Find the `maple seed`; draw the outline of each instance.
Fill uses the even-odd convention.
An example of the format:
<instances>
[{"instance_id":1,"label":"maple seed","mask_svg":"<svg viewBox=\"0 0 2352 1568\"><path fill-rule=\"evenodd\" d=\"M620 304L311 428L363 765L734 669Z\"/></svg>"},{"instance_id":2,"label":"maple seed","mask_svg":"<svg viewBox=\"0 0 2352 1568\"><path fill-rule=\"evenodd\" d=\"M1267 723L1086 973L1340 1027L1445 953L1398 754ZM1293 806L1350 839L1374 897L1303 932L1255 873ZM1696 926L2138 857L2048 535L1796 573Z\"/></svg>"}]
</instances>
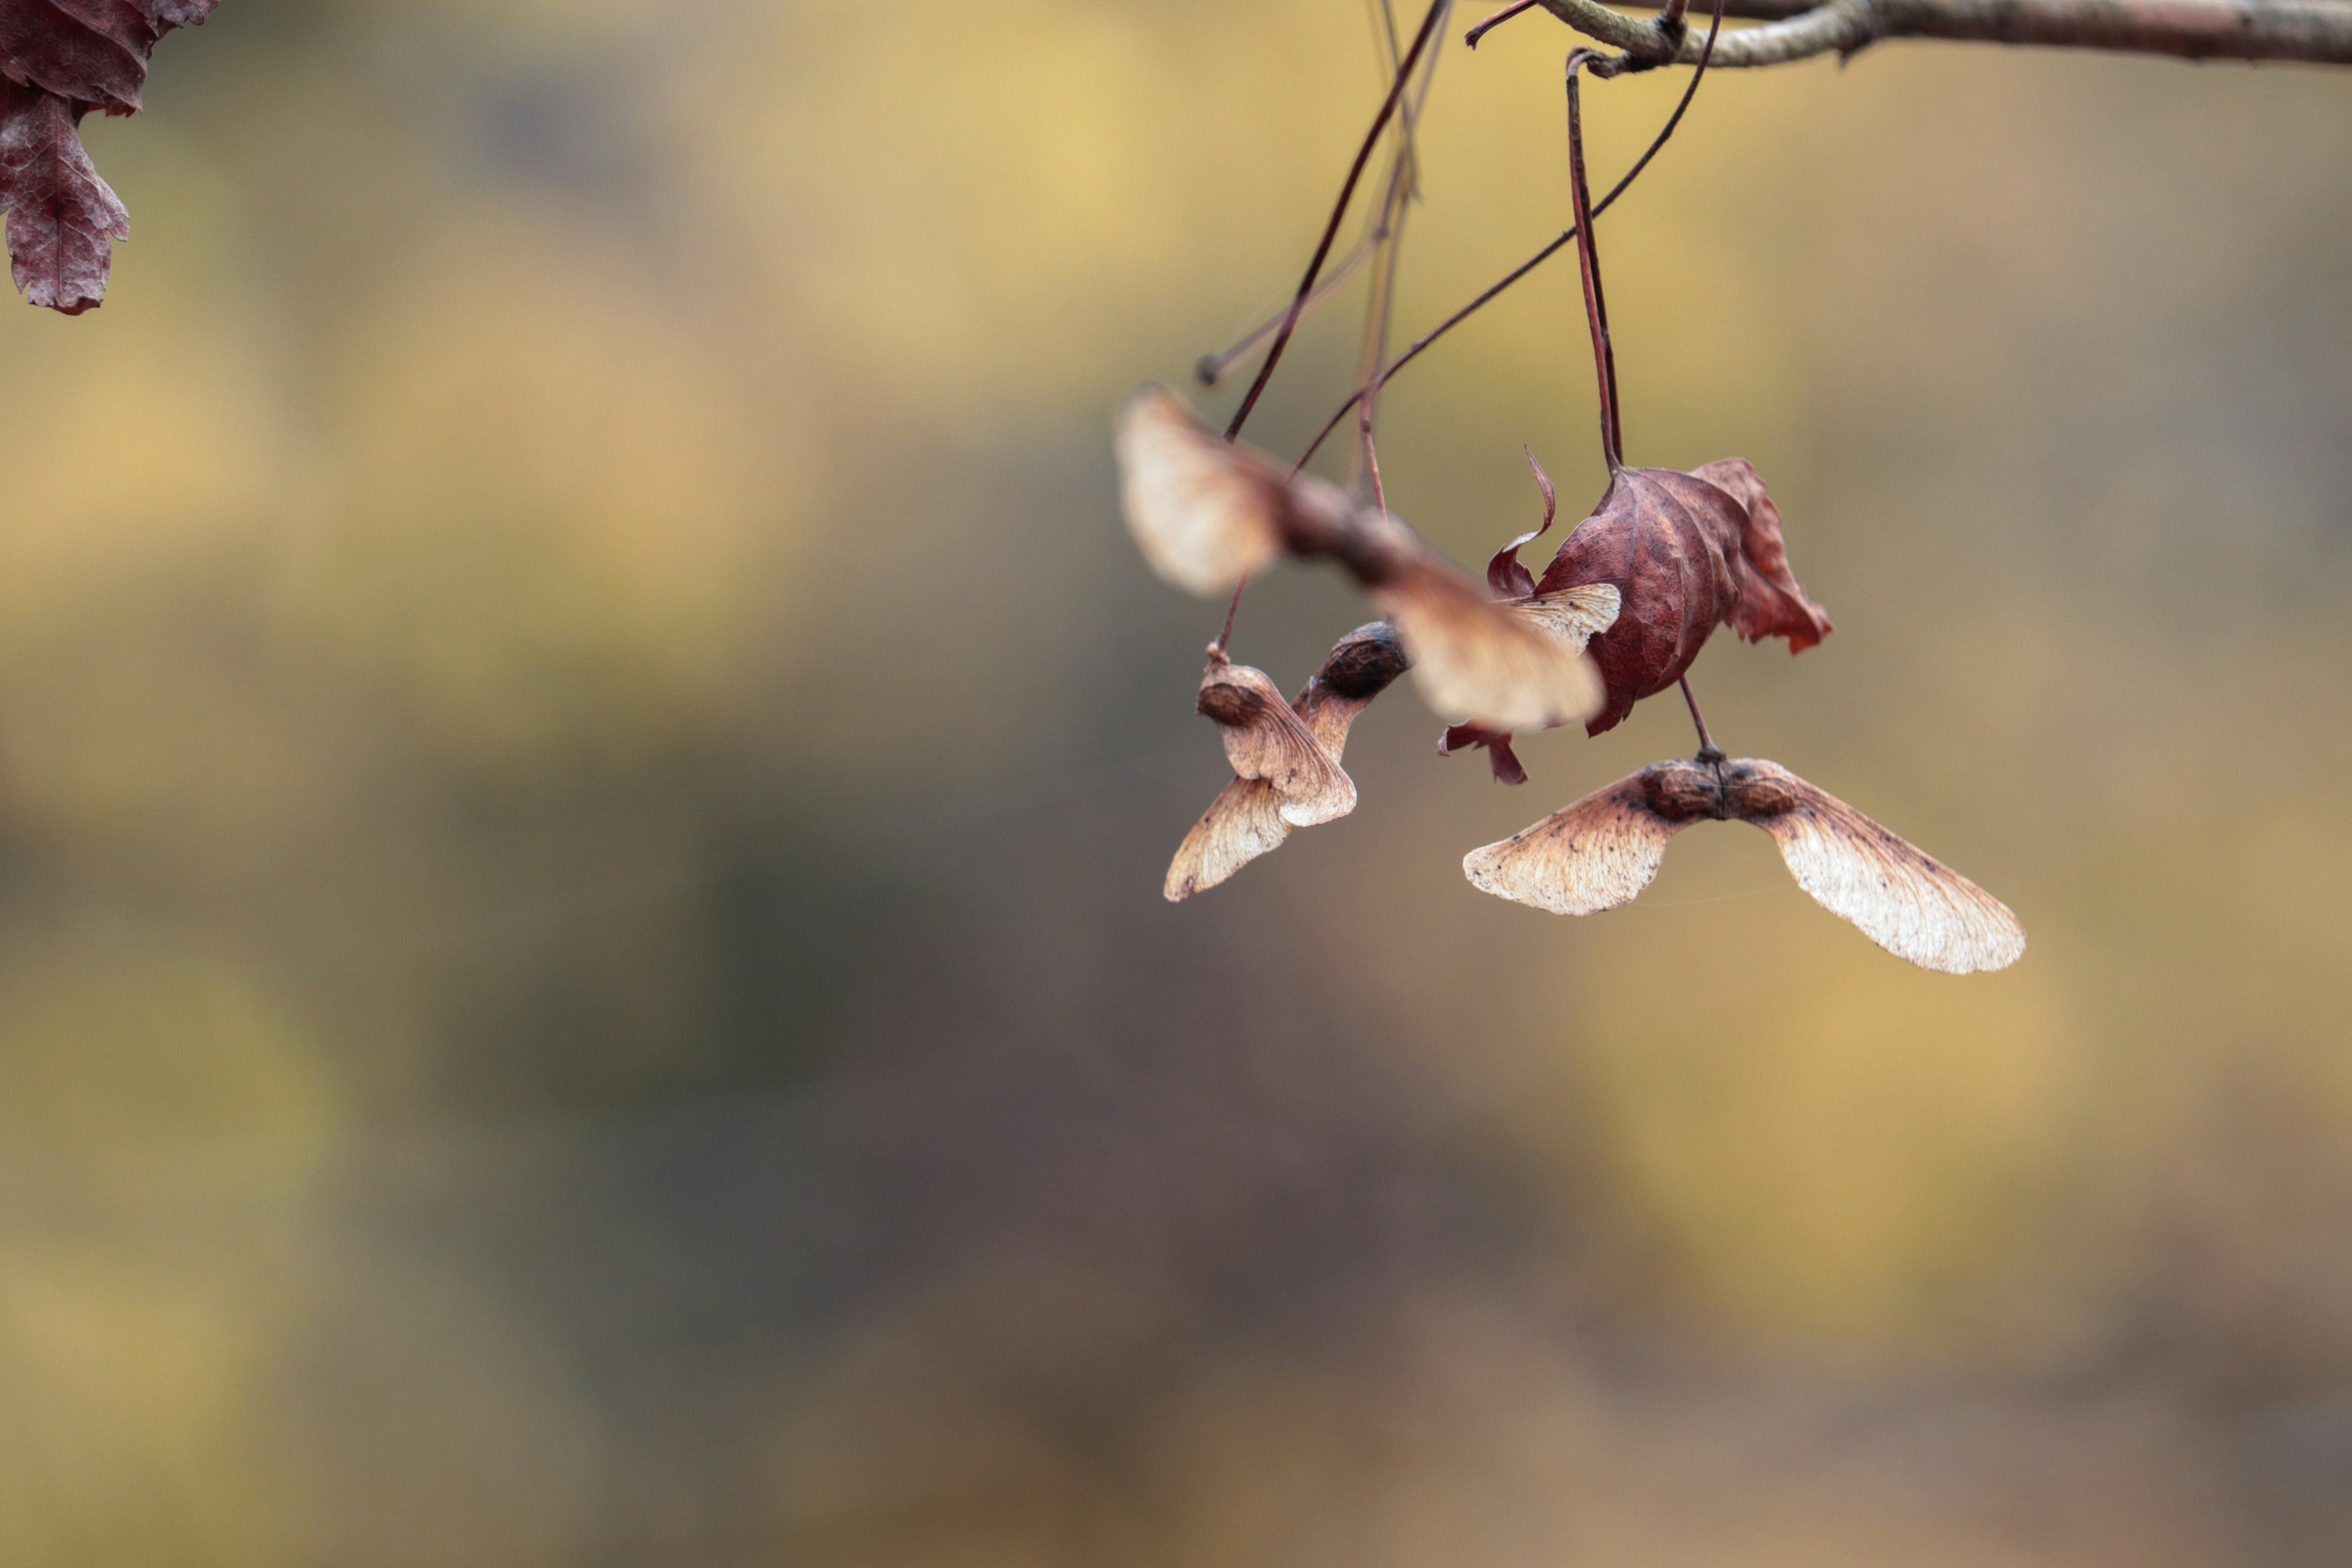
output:
<instances>
[{"instance_id":1,"label":"maple seed","mask_svg":"<svg viewBox=\"0 0 2352 1568\"><path fill-rule=\"evenodd\" d=\"M1131 396L1118 417L1117 439L1125 519L1148 561L1170 582L1204 595L1230 589L1277 553L1335 561L1350 573L1395 624L1426 699L1444 717L1507 729L1561 723L1589 716L1603 703L1602 684L1582 650L1583 639L1615 617L1614 586L1576 584L1503 605L1389 513L1360 508L1336 487L1308 475L1285 475L1265 454L1220 439L1164 387L1147 386Z\"/></svg>"},{"instance_id":2,"label":"maple seed","mask_svg":"<svg viewBox=\"0 0 2352 1568\"><path fill-rule=\"evenodd\" d=\"M1163 387L1145 385L1129 397L1118 417L1115 445L1120 471L1122 512L1145 559L1160 576L1179 587L1203 597L1230 590L1284 549L1284 513L1296 500L1280 470L1255 450L1223 443L1201 425L1179 398Z\"/></svg>"},{"instance_id":3,"label":"maple seed","mask_svg":"<svg viewBox=\"0 0 2352 1568\"><path fill-rule=\"evenodd\" d=\"M1451 567L1430 565L1415 570L1373 595L1395 621L1414 662L1414 671L1425 700L1439 714L1504 731L1557 725L1587 717L1601 707L1605 691L1584 651L1593 631L1610 626L1618 615L1618 595L1612 584L1592 584L1523 601L1495 602Z\"/></svg>"},{"instance_id":4,"label":"maple seed","mask_svg":"<svg viewBox=\"0 0 2352 1568\"><path fill-rule=\"evenodd\" d=\"M1769 760L1738 759L1713 763L1671 761L1653 765L1588 795L1507 839L1473 850L1463 862L1472 885L1496 896L1562 914L1594 914L1632 901L1654 880L1672 836L1696 821L1737 819L1770 834L1795 879L1807 893L1894 954L1923 968L1957 974L2006 968L2023 953L2027 938L2012 912L1990 894L1849 805Z\"/></svg>"},{"instance_id":5,"label":"maple seed","mask_svg":"<svg viewBox=\"0 0 2352 1568\"><path fill-rule=\"evenodd\" d=\"M1213 650L1198 692L1196 710L1217 724L1228 760L1239 778L1266 782L1283 799L1278 812L1292 826L1314 826L1348 814L1356 805L1355 786L1332 755L1262 670L1234 663Z\"/></svg>"},{"instance_id":6,"label":"maple seed","mask_svg":"<svg viewBox=\"0 0 2352 1568\"><path fill-rule=\"evenodd\" d=\"M1267 778L1237 776L1226 785L1179 847L1162 889L1169 901L1179 901L1225 880L1251 860L1282 845L1294 824L1285 795ZM1353 720L1404 670L1408 659L1392 626L1375 622L1351 633L1334 647L1321 668L1288 708L1338 769ZM1209 682L1203 681L1202 700L1209 702ZM1354 805L1353 784L1349 783L1348 802ZM1231 700L1223 695L1213 700L1222 706ZM1228 731L1229 761L1233 749Z\"/></svg>"}]
</instances>

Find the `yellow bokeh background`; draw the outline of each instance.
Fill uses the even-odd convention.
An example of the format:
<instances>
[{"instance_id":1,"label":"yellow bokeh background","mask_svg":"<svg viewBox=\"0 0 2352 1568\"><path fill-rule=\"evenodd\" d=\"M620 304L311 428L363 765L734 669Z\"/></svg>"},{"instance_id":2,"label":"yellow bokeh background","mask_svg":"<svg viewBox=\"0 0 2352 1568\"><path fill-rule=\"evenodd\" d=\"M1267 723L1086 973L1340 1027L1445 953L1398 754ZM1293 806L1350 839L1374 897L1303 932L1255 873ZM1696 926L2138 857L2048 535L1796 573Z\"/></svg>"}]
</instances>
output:
<instances>
[{"instance_id":1,"label":"yellow bokeh background","mask_svg":"<svg viewBox=\"0 0 2352 1568\"><path fill-rule=\"evenodd\" d=\"M134 219L103 310L0 321L0 1564L267 1568L656 1563L828 1568L2208 1565L2337 1563L2352 1533L2352 100L2338 74L1921 44L1708 79L1680 135L1601 227L1633 459L1753 458L1786 514L1793 566L1839 629L1801 659L1718 638L1693 677L1727 744L1783 762L1968 871L2019 910L2033 944L2016 970L1962 981L1904 969L1794 890L1764 837L1732 826L1685 835L1640 904L1573 922L1481 898L1459 856L1690 742L1680 711L1651 703L1612 735L1528 738L1529 786L1497 788L1402 687L1364 718L1349 753L1362 807L1181 908L1158 898L1164 860L1224 770L1190 695L1218 614L1151 580L1116 523L1109 412L1280 305L1382 84L1363 3L709 3L228 4L163 43L143 114L84 129ZM1531 521L1530 446L1577 516L1603 483L1573 264L1553 263L1426 356L1381 405L1387 496L1438 547L1474 562ZM1415 335L1564 226L1559 26L1538 14L1440 58L1397 311ZM1287 686L1369 609L1328 574L1278 572L1250 591L1234 647ZM1293 452L1347 389L1359 293L1306 326L1252 433ZM1601 180L1637 154L1683 85L1664 72L1593 85L1587 104Z\"/></svg>"}]
</instances>

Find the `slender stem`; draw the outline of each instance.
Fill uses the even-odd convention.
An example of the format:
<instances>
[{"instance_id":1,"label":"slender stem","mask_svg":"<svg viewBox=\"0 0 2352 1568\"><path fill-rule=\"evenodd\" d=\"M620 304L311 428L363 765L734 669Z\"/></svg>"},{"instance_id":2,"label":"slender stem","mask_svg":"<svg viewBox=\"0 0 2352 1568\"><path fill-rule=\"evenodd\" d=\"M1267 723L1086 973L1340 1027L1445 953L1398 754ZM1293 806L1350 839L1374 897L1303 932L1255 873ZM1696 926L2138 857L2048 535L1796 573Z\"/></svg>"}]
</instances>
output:
<instances>
[{"instance_id":1,"label":"slender stem","mask_svg":"<svg viewBox=\"0 0 2352 1568\"><path fill-rule=\"evenodd\" d=\"M1377 376L1358 386L1330 416L1294 465L1294 473L1309 460L1359 400L1379 390L1429 347L1576 238L1579 229L1572 226L1421 338ZM1660 132L1642 155L1591 209L1594 217L1608 209L1648 165L1677 129L1707 68L1724 16L1722 0L1717 0L1706 41L1686 89Z\"/></svg>"},{"instance_id":2,"label":"slender stem","mask_svg":"<svg viewBox=\"0 0 2352 1568\"><path fill-rule=\"evenodd\" d=\"M1361 424L1361 447L1375 507L1382 517L1386 518L1388 510L1379 466L1371 420L1368 411Z\"/></svg>"},{"instance_id":3,"label":"slender stem","mask_svg":"<svg viewBox=\"0 0 2352 1568\"><path fill-rule=\"evenodd\" d=\"M1449 0L1433 0L1355 158L1284 321L1244 398L1224 433L1229 443L1238 437L1273 374L1295 330L1300 313L1336 237L1337 232L1371 153L1395 110L1414 66L1449 5Z\"/></svg>"},{"instance_id":4,"label":"slender stem","mask_svg":"<svg viewBox=\"0 0 2352 1568\"><path fill-rule=\"evenodd\" d=\"M1600 391L1600 409L1604 457L1612 476L1623 467L1622 421L1615 369L1595 241L1591 232L1591 211L1584 161L1579 79L1582 66L1598 52L1580 47L1570 52L1565 67L1570 186L1577 229L1580 273Z\"/></svg>"},{"instance_id":5,"label":"slender stem","mask_svg":"<svg viewBox=\"0 0 2352 1568\"><path fill-rule=\"evenodd\" d=\"M1394 218L1403 210L1395 198L1401 185L1408 201L1417 195L1417 158L1402 156L1391 160L1384 196L1361 237L1339 260L1329 265L1300 311L1300 321L1312 314L1376 255L1381 243L1388 237ZM1271 314L1226 348L1202 356L1193 368L1196 380L1205 387L1214 387L1234 367L1253 356L1282 327L1287 306ZM1439 55L1430 54L1416 91L1402 104L1399 118L1409 126L1416 123L1431 92ZM1397 58L1392 29L1384 27L1391 65ZM1412 153L1412 144L1409 136L1401 153Z\"/></svg>"},{"instance_id":6,"label":"slender stem","mask_svg":"<svg viewBox=\"0 0 2352 1568\"><path fill-rule=\"evenodd\" d=\"M1727 755L1717 745L1712 737L1686 676L1680 678L1679 683L1699 739L1700 748L1696 760L1703 762L1720 762Z\"/></svg>"},{"instance_id":7,"label":"slender stem","mask_svg":"<svg viewBox=\"0 0 2352 1568\"><path fill-rule=\"evenodd\" d=\"M1483 37L1496 26L1539 4L1539 0L1513 0L1513 3L1505 6L1471 28L1465 36L1465 44L1475 50Z\"/></svg>"},{"instance_id":8,"label":"slender stem","mask_svg":"<svg viewBox=\"0 0 2352 1568\"><path fill-rule=\"evenodd\" d=\"M1222 658L1229 644L1239 605L1249 581L1249 575L1245 574L1234 590L1222 630L1211 649L1213 655Z\"/></svg>"},{"instance_id":9,"label":"slender stem","mask_svg":"<svg viewBox=\"0 0 2352 1568\"><path fill-rule=\"evenodd\" d=\"M1401 252L1413 193L1413 178L1417 163L1414 137L1420 108L1425 101L1426 87L1419 102L1409 97L1401 107L1395 124L1396 152L1380 228L1382 237L1373 258L1358 374L1359 381L1372 377L1388 355ZM1372 394L1359 403L1362 468L1357 478L1368 477L1374 498L1386 511L1373 437L1378 398ZM1392 65L1397 62L1397 42L1390 0L1379 0L1383 36ZM1424 78L1433 77L1436 60L1433 55Z\"/></svg>"},{"instance_id":10,"label":"slender stem","mask_svg":"<svg viewBox=\"0 0 2352 1568\"><path fill-rule=\"evenodd\" d=\"M1270 315L1223 350L1204 353L1195 363L1194 377L1202 387L1214 387L1229 371L1261 349L1281 327L1288 308ZM1379 242L1386 237L1383 230L1377 228L1364 235L1320 279L1301 311L1302 318L1314 310L1349 281L1371 258Z\"/></svg>"}]
</instances>

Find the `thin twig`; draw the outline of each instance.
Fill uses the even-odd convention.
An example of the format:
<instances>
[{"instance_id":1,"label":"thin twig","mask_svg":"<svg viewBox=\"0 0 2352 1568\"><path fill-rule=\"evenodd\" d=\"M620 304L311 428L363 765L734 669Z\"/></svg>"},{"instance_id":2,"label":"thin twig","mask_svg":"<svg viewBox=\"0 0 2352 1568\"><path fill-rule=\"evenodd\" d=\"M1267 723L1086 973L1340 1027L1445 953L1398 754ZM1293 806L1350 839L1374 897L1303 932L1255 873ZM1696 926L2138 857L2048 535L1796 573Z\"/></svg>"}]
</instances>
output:
<instances>
[{"instance_id":1,"label":"thin twig","mask_svg":"<svg viewBox=\"0 0 2352 1568\"><path fill-rule=\"evenodd\" d=\"M1368 295L1359 381L1370 379L1386 360L1391 337L1398 269L1417 167L1415 133L1419 110L1426 101L1428 85L1433 79L1439 57L1433 53L1424 69L1424 87L1418 102L1410 99L1402 106L1395 125L1397 150L1393 166L1396 174L1387 196L1391 207L1381 223L1383 240L1373 259L1373 274ZM1374 499L1383 514L1386 510L1374 439L1378 397L1375 392L1360 402L1360 451ZM1391 0L1379 0L1383 36L1394 64L1397 46Z\"/></svg>"},{"instance_id":2,"label":"thin twig","mask_svg":"<svg viewBox=\"0 0 2352 1568\"><path fill-rule=\"evenodd\" d=\"M1577 231L1573 226L1420 338L1377 376L1359 385L1332 415L1294 464L1292 472L1301 469L1360 399L1377 392L1429 347L1575 239ZM1653 161L1679 126L1708 68L1724 16L1724 0L1717 0L1710 29L1691 79L1662 129L1638 159L1592 208L1593 217L1607 210Z\"/></svg>"},{"instance_id":3,"label":"thin twig","mask_svg":"<svg viewBox=\"0 0 2352 1568\"><path fill-rule=\"evenodd\" d=\"M1539 0L1513 0L1513 3L1505 6L1475 26L1465 33L1464 41L1466 47L1475 49L1483 37L1496 27L1538 5Z\"/></svg>"},{"instance_id":4,"label":"thin twig","mask_svg":"<svg viewBox=\"0 0 2352 1568\"><path fill-rule=\"evenodd\" d=\"M1410 196L1418 197L1416 163L1392 158L1383 184L1384 199L1369 216L1364 232L1341 259L1328 266L1299 313L1301 321L1315 312L1376 254L1379 246L1387 237L1391 216L1398 210L1392 197L1401 184ZM1275 335L1286 317L1288 306L1273 312L1226 348L1202 355L1194 367L1195 379L1204 387L1213 387L1235 366L1247 361ZM1433 51L1427 58L1419 87L1402 107L1399 118L1416 124L1431 93L1440 55ZM1396 54L1392 47L1389 52L1392 65Z\"/></svg>"},{"instance_id":5,"label":"thin twig","mask_svg":"<svg viewBox=\"0 0 2352 1568\"><path fill-rule=\"evenodd\" d=\"M1906 37L2097 49L2193 59L2221 58L2352 65L2352 6L2340 0L1835 0L1794 13L1780 0L1734 0L1732 15L1783 18L1728 35L1716 53L1716 64L1727 68L1765 68L1832 53L1846 58L1882 39ZM1669 37L1654 22L1640 22L1593 0L1538 0L1545 9L1578 31L1624 52L1639 66L1691 62L1696 52L1692 39Z\"/></svg>"},{"instance_id":6,"label":"thin twig","mask_svg":"<svg viewBox=\"0 0 2352 1568\"><path fill-rule=\"evenodd\" d=\"M1283 323L1257 374L1224 433L1228 442L1236 438L1278 364L1332 243L1367 162L1402 96L1414 64L1426 47L1448 5L1448 0L1432 0L1431 6L1357 154Z\"/></svg>"},{"instance_id":7,"label":"thin twig","mask_svg":"<svg viewBox=\"0 0 2352 1568\"><path fill-rule=\"evenodd\" d=\"M1288 306L1265 318L1224 349L1202 354L1194 366L1195 380L1204 388L1213 388L1236 365L1247 360L1278 331L1287 313ZM1377 227L1362 236L1345 256L1325 273L1301 310L1302 318L1312 313L1346 283L1370 260L1385 232Z\"/></svg>"}]
</instances>

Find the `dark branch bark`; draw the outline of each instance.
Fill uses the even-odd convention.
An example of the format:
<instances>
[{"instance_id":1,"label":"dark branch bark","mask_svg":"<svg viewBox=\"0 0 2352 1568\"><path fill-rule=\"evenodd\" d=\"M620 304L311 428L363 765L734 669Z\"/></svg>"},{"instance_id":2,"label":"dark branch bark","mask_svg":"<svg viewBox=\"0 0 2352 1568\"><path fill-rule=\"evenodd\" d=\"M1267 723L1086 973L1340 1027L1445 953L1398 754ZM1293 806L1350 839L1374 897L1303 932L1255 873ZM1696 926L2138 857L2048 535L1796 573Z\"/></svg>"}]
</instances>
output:
<instances>
[{"instance_id":1,"label":"dark branch bark","mask_svg":"<svg viewBox=\"0 0 2352 1568\"><path fill-rule=\"evenodd\" d=\"M1835 0L1806 9L1781 0L1727 0L1727 16L1767 19L1764 26L1726 33L1716 47L1713 63L1719 68L1760 67L1791 62L1824 54L1847 56L1885 38L1911 37L2099 49L2196 59L2275 60L2352 65L2352 0ZM1544 8L1578 31L1622 51L1640 65L1696 62L1699 39L1684 32L1680 37L1591 0L1538 0Z\"/></svg>"}]
</instances>

